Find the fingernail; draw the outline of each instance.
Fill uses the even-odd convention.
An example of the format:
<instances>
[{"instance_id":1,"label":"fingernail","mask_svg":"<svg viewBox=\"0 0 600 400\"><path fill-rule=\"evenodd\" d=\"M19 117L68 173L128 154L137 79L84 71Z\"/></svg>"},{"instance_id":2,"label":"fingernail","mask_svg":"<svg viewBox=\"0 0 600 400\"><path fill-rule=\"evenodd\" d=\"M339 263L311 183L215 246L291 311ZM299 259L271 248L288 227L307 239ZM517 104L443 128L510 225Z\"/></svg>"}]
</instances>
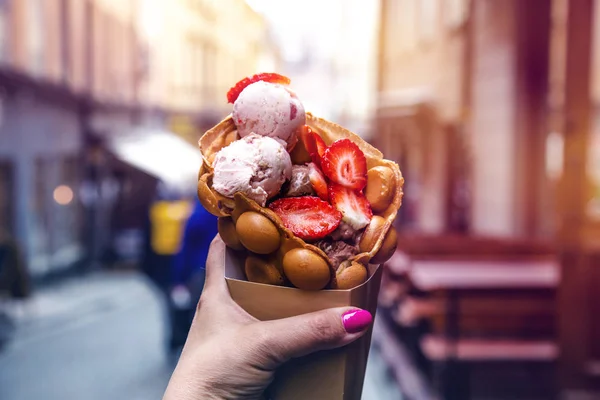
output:
<instances>
[{"instance_id":1,"label":"fingernail","mask_svg":"<svg viewBox=\"0 0 600 400\"><path fill-rule=\"evenodd\" d=\"M369 326L372 322L372 315L368 311L360 309L356 309L348 311L342 315L342 319L343 325L345 329L348 333L355 333L360 332Z\"/></svg>"}]
</instances>

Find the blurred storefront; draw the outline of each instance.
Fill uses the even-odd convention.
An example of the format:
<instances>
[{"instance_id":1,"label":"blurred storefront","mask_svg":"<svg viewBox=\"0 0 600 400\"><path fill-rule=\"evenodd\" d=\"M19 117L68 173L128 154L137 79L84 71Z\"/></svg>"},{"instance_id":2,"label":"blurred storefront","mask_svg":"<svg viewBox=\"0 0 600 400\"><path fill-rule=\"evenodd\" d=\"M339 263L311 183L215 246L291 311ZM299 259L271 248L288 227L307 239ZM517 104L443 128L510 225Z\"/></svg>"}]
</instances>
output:
<instances>
[{"instance_id":1,"label":"blurred storefront","mask_svg":"<svg viewBox=\"0 0 600 400\"><path fill-rule=\"evenodd\" d=\"M545 175L545 137L547 128L543 116L548 91L549 1L507 2L457 0L453 1L383 1L382 6L379 88L377 119L380 145L402 166L407 175L407 207L402 213L403 226L430 233L457 232L510 237L550 237L553 231L549 199L552 193ZM531 19L532 13L547 17Z\"/></svg>"},{"instance_id":2,"label":"blurred storefront","mask_svg":"<svg viewBox=\"0 0 600 400\"><path fill-rule=\"evenodd\" d=\"M81 240L81 207L74 195L80 182L82 140L79 125L79 105L73 92L63 89L62 84L67 78L59 46L60 28L57 20L51 20L59 9L50 7L49 2L23 1L5 1L0 4L0 93L0 157L2 166L2 212L11 218L1 218L0 227L16 238L26 256L31 274L38 276L61 269L80 260L84 251Z\"/></svg>"},{"instance_id":3,"label":"blurred storefront","mask_svg":"<svg viewBox=\"0 0 600 400\"><path fill-rule=\"evenodd\" d=\"M3 160L4 170L3 194L6 210L12 213L11 221L6 221L5 228L19 239L28 257L31 272L36 276L74 263L82 256L83 249L80 242L81 222L80 206L74 198L74 192L78 187L82 162L80 155L81 145L76 109L72 107L65 109L26 94L15 92L4 103L4 114L0 134L0 156Z\"/></svg>"},{"instance_id":4,"label":"blurred storefront","mask_svg":"<svg viewBox=\"0 0 600 400\"><path fill-rule=\"evenodd\" d=\"M7 0L0 2L0 228L15 236L23 249L32 275L43 276L79 264L101 263L120 249L131 256L140 239L135 232L146 228L150 204L155 195L164 177L140 166L134 158L118 153L117 141L135 131L141 137L140 148L152 141L152 135L140 134L138 128L143 127L149 131L171 132L189 143L187 150L194 149L200 133L217 122L226 112L225 92L241 77L255 72L266 63L276 68L277 53L268 39L265 22L242 0L213 1L109 0ZM155 159L159 169L168 170L165 163L172 162L174 154ZM193 196L194 182L181 191Z\"/></svg>"},{"instance_id":5,"label":"blurred storefront","mask_svg":"<svg viewBox=\"0 0 600 400\"><path fill-rule=\"evenodd\" d=\"M554 260L558 279L549 286L544 305L553 304L550 315L556 319L557 333L547 335L558 348L558 385L567 398L600 387L600 365L598 309L600 219L598 215L599 150L600 56L600 3L596 0L506 0L400 1L382 0L376 142L386 155L400 164L406 179L406 197L397 222L400 229L417 234L410 236L429 257L436 251L441 268L459 268L446 263L459 252L466 259L481 249L496 261L503 257L522 258L513 243L532 253L538 244L545 247L544 256ZM494 240L499 246L493 250L477 247L477 240ZM512 285L502 302L518 291ZM531 314L532 327L534 318L542 318L543 312ZM526 295L535 296L534 287ZM523 336L510 339L523 342ZM430 239L419 242L419 235ZM487 292L482 288L477 296Z\"/></svg>"}]
</instances>

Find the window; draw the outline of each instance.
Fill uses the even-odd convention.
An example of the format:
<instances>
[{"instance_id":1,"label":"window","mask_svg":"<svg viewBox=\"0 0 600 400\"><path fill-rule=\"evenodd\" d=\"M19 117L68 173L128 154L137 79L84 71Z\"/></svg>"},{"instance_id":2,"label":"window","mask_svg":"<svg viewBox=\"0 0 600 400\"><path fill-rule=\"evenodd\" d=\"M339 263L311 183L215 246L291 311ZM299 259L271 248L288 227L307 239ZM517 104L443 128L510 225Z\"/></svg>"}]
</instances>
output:
<instances>
[{"instance_id":1,"label":"window","mask_svg":"<svg viewBox=\"0 0 600 400\"><path fill-rule=\"evenodd\" d=\"M587 207L587 213L589 217L595 221L600 221L600 112L596 111L596 115L593 121L588 146L588 158L587 171L589 186L589 201ZM600 105L600 25L600 7L596 7L593 19L592 76L592 101L594 105L594 110L598 110L598 105Z\"/></svg>"},{"instance_id":2,"label":"window","mask_svg":"<svg viewBox=\"0 0 600 400\"><path fill-rule=\"evenodd\" d=\"M27 6L26 10L27 14L27 26L28 30L27 39L28 61L28 66L34 75L42 75L44 72L45 63L44 42L44 33L46 28L45 23L43 6L44 6L43 0L27 0Z\"/></svg>"},{"instance_id":3,"label":"window","mask_svg":"<svg viewBox=\"0 0 600 400\"><path fill-rule=\"evenodd\" d=\"M445 0L443 3L444 9L443 13L444 15L445 23L448 28L456 28L462 25L465 21L467 17L468 13L468 0Z\"/></svg>"},{"instance_id":4,"label":"window","mask_svg":"<svg viewBox=\"0 0 600 400\"><path fill-rule=\"evenodd\" d=\"M419 6L419 16L420 38L422 40L429 41L435 38L437 33L439 12L439 7L440 5L439 0L421 0L418 2Z\"/></svg>"},{"instance_id":5,"label":"window","mask_svg":"<svg viewBox=\"0 0 600 400\"><path fill-rule=\"evenodd\" d=\"M50 196L50 177L52 170L52 165L50 159L40 158L35 159L34 194L34 208L31 216L32 220L32 231L30 236L32 256L35 257L43 256L48 254L50 245L49 242L50 238L49 231L49 213L48 209ZM48 267L45 265L40 268Z\"/></svg>"},{"instance_id":6,"label":"window","mask_svg":"<svg viewBox=\"0 0 600 400\"><path fill-rule=\"evenodd\" d=\"M216 91L216 61L216 52L213 46L209 43L204 43L204 65L203 69L204 73L204 96L205 100L210 101L214 100L214 94Z\"/></svg>"},{"instance_id":7,"label":"window","mask_svg":"<svg viewBox=\"0 0 600 400\"><path fill-rule=\"evenodd\" d=\"M417 40L417 9L418 1L412 0L400 0L399 15L400 13L399 21L401 28L401 50L411 50L415 47Z\"/></svg>"},{"instance_id":8,"label":"window","mask_svg":"<svg viewBox=\"0 0 600 400\"><path fill-rule=\"evenodd\" d=\"M13 171L12 164L0 161L0 235L4 232L12 233L14 228L12 219L13 213Z\"/></svg>"},{"instance_id":9,"label":"window","mask_svg":"<svg viewBox=\"0 0 600 400\"><path fill-rule=\"evenodd\" d=\"M0 63L4 63L9 61L9 56L10 54L8 50L9 42L10 20L10 13L9 2L5 1L0 1Z\"/></svg>"}]
</instances>

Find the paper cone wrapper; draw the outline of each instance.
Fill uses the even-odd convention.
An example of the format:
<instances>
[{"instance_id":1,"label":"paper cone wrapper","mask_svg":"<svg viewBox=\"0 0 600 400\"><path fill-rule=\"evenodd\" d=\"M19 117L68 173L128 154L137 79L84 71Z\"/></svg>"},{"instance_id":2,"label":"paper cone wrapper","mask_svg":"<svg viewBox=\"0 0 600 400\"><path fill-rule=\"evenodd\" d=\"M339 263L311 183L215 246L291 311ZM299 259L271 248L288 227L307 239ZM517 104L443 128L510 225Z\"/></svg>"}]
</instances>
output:
<instances>
[{"instance_id":1,"label":"paper cone wrapper","mask_svg":"<svg viewBox=\"0 0 600 400\"><path fill-rule=\"evenodd\" d=\"M375 265L369 265L369 279L363 284L351 290L336 290L304 291L289 287L260 284L247 281L242 273L244 257L227 248L225 260L225 276L232 298L249 314L262 321L284 318L335 307L352 306L367 310L375 317L382 268ZM275 380L265 395L265 399L286 400L324 399L329 400L357 400L361 397L372 332L370 327L368 332L358 340L343 348L320 352L290 361L278 371Z\"/></svg>"}]
</instances>

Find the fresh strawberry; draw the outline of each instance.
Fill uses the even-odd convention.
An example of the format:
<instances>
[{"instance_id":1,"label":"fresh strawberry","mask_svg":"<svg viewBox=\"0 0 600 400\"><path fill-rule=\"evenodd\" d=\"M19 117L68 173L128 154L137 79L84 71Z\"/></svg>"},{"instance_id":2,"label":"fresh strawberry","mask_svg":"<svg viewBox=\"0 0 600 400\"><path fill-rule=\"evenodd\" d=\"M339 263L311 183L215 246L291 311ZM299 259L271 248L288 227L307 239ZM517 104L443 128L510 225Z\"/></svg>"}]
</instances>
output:
<instances>
[{"instance_id":1,"label":"fresh strawberry","mask_svg":"<svg viewBox=\"0 0 600 400\"><path fill-rule=\"evenodd\" d=\"M325 175L332 181L350 189L361 190L366 186L367 180L367 168L365 155L355 143L348 139L339 139L327 148L322 157L322 169Z\"/></svg>"},{"instance_id":2,"label":"fresh strawberry","mask_svg":"<svg viewBox=\"0 0 600 400\"><path fill-rule=\"evenodd\" d=\"M366 198L361 192L346 188L337 184L331 184L329 188L329 197L333 206L343 214L342 220L357 230L364 228L368 225L373 215L370 204Z\"/></svg>"},{"instance_id":3,"label":"fresh strawberry","mask_svg":"<svg viewBox=\"0 0 600 400\"><path fill-rule=\"evenodd\" d=\"M313 188L319 197L323 200L328 201L329 199L328 189L327 182L324 176L318 167L313 163L308 163L309 171L309 179Z\"/></svg>"},{"instance_id":4,"label":"fresh strawberry","mask_svg":"<svg viewBox=\"0 0 600 400\"><path fill-rule=\"evenodd\" d=\"M321 166L321 159L327 147L325 143L321 137L308 126L305 125L300 128L300 136L303 142L306 149L310 155L313 162L320 168Z\"/></svg>"},{"instance_id":5,"label":"fresh strawberry","mask_svg":"<svg viewBox=\"0 0 600 400\"><path fill-rule=\"evenodd\" d=\"M317 133L313 131L313 136L316 143L317 150L317 154L320 159L322 158L327 148L326 144L323 140Z\"/></svg>"},{"instance_id":6,"label":"fresh strawberry","mask_svg":"<svg viewBox=\"0 0 600 400\"><path fill-rule=\"evenodd\" d=\"M310 196L298 197L284 198L277 200L270 204L269 208L275 212L281 219L285 227L289 229L297 236L306 240L316 240L321 239L336 229L339 225L342 218L342 214L328 203L316 197Z\"/></svg>"},{"instance_id":7,"label":"fresh strawberry","mask_svg":"<svg viewBox=\"0 0 600 400\"><path fill-rule=\"evenodd\" d=\"M245 78L240 81L228 91L227 95L227 99L229 103L234 103L237 98L242 91L248 86L253 83L260 81L265 81L265 82L289 85L290 79L282 75L275 73L260 73L254 75L250 77Z\"/></svg>"}]
</instances>

